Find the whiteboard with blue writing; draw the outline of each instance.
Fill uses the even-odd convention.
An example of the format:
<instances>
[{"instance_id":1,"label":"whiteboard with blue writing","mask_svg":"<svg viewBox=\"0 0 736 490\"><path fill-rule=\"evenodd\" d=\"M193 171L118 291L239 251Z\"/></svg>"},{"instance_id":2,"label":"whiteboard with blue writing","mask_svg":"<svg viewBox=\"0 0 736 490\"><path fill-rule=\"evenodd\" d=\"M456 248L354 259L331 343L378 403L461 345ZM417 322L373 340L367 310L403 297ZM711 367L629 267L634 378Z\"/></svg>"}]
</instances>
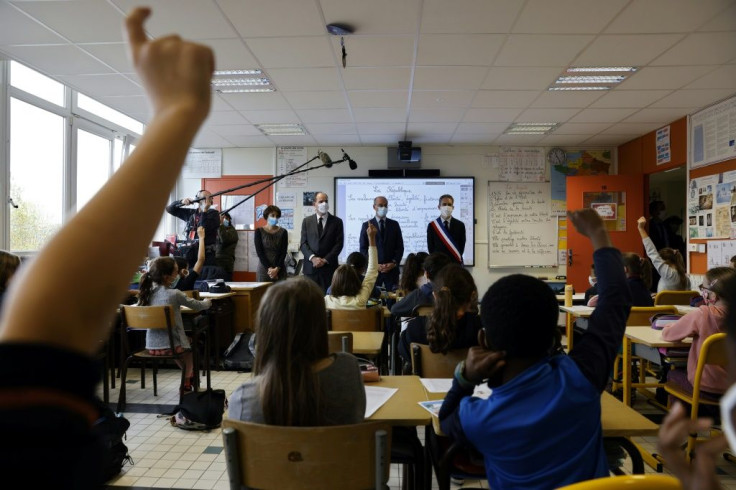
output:
<instances>
[{"instance_id":1,"label":"whiteboard with blue writing","mask_svg":"<svg viewBox=\"0 0 736 490\"><path fill-rule=\"evenodd\" d=\"M376 215L372 207L374 198L378 196L384 196L389 200L387 217L398 221L401 227L404 241L404 259L409 254L427 250L427 224L439 216L439 197L444 194L451 194L454 199L453 217L463 222L466 228L466 244L463 256L464 264L470 266L474 265L474 177L394 178L364 178L335 178L335 214L344 221L345 231L345 242L339 261L344 264L346 258L351 252L359 250L359 235L362 224Z\"/></svg>"}]
</instances>

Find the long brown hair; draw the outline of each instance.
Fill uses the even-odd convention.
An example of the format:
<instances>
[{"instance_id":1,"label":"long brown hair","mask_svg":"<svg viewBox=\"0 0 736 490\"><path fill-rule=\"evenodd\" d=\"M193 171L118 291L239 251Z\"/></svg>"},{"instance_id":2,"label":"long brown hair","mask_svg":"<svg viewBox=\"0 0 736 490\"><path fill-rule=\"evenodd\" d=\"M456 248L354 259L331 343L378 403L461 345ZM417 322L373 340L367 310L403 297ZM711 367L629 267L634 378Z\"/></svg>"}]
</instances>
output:
<instances>
[{"instance_id":1,"label":"long brown hair","mask_svg":"<svg viewBox=\"0 0 736 490\"><path fill-rule=\"evenodd\" d=\"M328 342L325 304L322 290L310 279L299 277L277 283L270 287L261 301L256 320L257 342L253 373L260 377L259 387L262 409L266 423L271 425L292 426L313 426L324 425L323 396L320 389L318 378L313 371L313 363L328 357Z\"/></svg>"},{"instance_id":2,"label":"long brown hair","mask_svg":"<svg viewBox=\"0 0 736 490\"><path fill-rule=\"evenodd\" d=\"M146 306L150 305L151 298L154 286L154 283L159 284L163 284L166 277L171 275L177 267L177 263L173 257L158 257L151 262L147 272L142 275L139 286L138 306Z\"/></svg>"},{"instance_id":3,"label":"long brown hair","mask_svg":"<svg viewBox=\"0 0 736 490\"><path fill-rule=\"evenodd\" d=\"M16 255L0 249L0 292L4 292L7 284L16 271L20 264L20 258Z\"/></svg>"},{"instance_id":4,"label":"long brown hair","mask_svg":"<svg viewBox=\"0 0 736 490\"><path fill-rule=\"evenodd\" d=\"M356 296L360 291L362 283L360 276L354 267L347 264L342 264L335 271L332 278L330 295L335 297L346 296Z\"/></svg>"},{"instance_id":5,"label":"long brown hair","mask_svg":"<svg viewBox=\"0 0 736 490\"><path fill-rule=\"evenodd\" d=\"M433 312L427 323L427 340L431 351L435 353L440 352L444 354L448 352L456 337L457 313L459 309L470 302L477 301L477 288L470 273L460 265L452 264L443 267L433 282L434 286L435 302Z\"/></svg>"},{"instance_id":6,"label":"long brown hair","mask_svg":"<svg viewBox=\"0 0 736 490\"><path fill-rule=\"evenodd\" d=\"M622 253L623 264L628 270L628 277L637 277L641 279L647 289L651 288L652 282L652 265L649 260L631 252Z\"/></svg>"},{"instance_id":7,"label":"long brown hair","mask_svg":"<svg viewBox=\"0 0 736 490\"><path fill-rule=\"evenodd\" d=\"M683 256L675 249L667 247L658 251L663 261L672 267L675 268L678 274L678 290L684 290L688 289L689 280L687 276Z\"/></svg>"},{"instance_id":8,"label":"long brown hair","mask_svg":"<svg viewBox=\"0 0 736 490\"><path fill-rule=\"evenodd\" d=\"M399 288L406 294L416 289L417 289L417 281L424 272L424 261L428 255L426 252L419 252L415 254L411 252L407 257L403 267Z\"/></svg>"}]
</instances>

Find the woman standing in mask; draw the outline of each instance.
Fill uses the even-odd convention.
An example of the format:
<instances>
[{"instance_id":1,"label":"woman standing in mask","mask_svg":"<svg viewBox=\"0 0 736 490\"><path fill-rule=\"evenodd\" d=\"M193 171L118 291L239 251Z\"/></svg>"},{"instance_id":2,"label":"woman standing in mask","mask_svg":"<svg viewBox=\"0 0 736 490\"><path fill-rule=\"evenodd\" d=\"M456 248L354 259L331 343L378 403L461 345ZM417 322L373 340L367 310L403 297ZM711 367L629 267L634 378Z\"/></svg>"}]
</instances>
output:
<instances>
[{"instance_id":1,"label":"woman standing in mask","mask_svg":"<svg viewBox=\"0 0 736 490\"><path fill-rule=\"evenodd\" d=\"M444 195L439 198L438 208L442 214L436 219L429 223L427 229L427 244L429 253L438 252L448 255L457 263L462 264L466 240L466 232L464 223L452 216L454 208L454 198L450 195Z\"/></svg>"},{"instance_id":2,"label":"woman standing in mask","mask_svg":"<svg viewBox=\"0 0 736 490\"><path fill-rule=\"evenodd\" d=\"M218 266L225 270L226 274L225 281L232 281L232 275L234 270L235 252L238 240L238 233L233 226L232 219L229 213L225 212L220 216L221 223L218 229L217 236L216 262Z\"/></svg>"},{"instance_id":3,"label":"woman standing in mask","mask_svg":"<svg viewBox=\"0 0 736 490\"><path fill-rule=\"evenodd\" d=\"M254 240L256 250L259 260L257 271L257 282L273 282L285 279L287 274L284 264L286 256L288 243L288 235L286 229L278 226L278 221L281 216L281 211L276 205L269 205L264 212L264 216L267 221L266 226L259 228L255 231Z\"/></svg>"}]
</instances>

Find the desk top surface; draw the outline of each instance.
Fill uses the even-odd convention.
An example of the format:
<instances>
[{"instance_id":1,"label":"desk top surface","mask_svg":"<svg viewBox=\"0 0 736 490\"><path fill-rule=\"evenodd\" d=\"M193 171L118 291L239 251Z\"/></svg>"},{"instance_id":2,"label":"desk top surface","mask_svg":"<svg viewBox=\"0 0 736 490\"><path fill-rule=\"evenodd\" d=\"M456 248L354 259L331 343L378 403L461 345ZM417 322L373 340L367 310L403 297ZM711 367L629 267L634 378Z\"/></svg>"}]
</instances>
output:
<instances>
[{"instance_id":1,"label":"desk top surface","mask_svg":"<svg viewBox=\"0 0 736 490\"><path fill-rule=\"evenodd\" d=\"M353 353L358 354L379 354L380 352L384 337L384 332L358 332L332 331L336 333L351 333L353 338Z\"/></svg>"},{"instance_id":2,"label":"desk top surface","mask_svg":"<svg viewBox=\"0 0 736 490\"><path fill-rule=\"evenodd\" d=\"M258 289L265 288L269 286L274 283L268 282L227 282L226 284L231 287L232 290L237 291L246 291Z\"/></svg>"},{"instance_id":3,"label":"desk top surface","mask_svg":"<svg viewBox=\"0 0 736 490\"><path fill-rule=\"evenodd\" d=\"M649 326L631 326L626 328L625 333L625 337L629 339L633 342L647 345L651 347L679 347L688 346L692 343L692 339L689 338L682 341L675 342L671 342L663 340L661 334L661 330L654 329Z\"/></svg>"},{"instance_id":4,"label":"desk top surface","mask_svg":"<svg viewBox=\"0 0 736 490\"><path fill-rule=\"evenodd\" d=\"M217 300L226 298L231 297L236 295L236 293L232 292L220 293L200 292L199 295L201 299L206 299Z\"/></svg>"},{"instance_id":5,"label":"desk top surface","mask_svg":"<svg viewBox=\"0 0 736 490\"><path fill-rule=\"evenodd\" d=\"M431 414L417 403L427 400L426 392L418 376L382 376L380 381L373 383L367 383L366 386L370 386L390 388L395 388L399 390L367 420L377 420L389 422L395 425L412 426L426 425L431 423Z\"/></svg>"},{"instance_id":6,"label":"desk top surface","mask_svg":"<svg viewBox=\"0 0 736 490\"><path fill-rule=\"evenodd\" d=\"M585 318L590 317L595 308L581 305L576 305L572 306L559 306L559 309L564 312L572 314L574 316Z\"/></svg>"}]
</instances>

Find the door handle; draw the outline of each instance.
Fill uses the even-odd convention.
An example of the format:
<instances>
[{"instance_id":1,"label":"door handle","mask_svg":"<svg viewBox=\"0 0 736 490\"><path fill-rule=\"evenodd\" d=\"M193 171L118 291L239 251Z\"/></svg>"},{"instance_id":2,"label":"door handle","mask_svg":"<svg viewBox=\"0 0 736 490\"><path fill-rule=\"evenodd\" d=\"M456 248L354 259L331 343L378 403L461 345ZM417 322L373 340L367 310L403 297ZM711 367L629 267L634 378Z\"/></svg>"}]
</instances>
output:
<instances>
[{"instance_id":1,"label":"door handle","mask_svg":"<svg viewBox=\"0 0 736 490\"><path fill-rule=\"evenodd\" d=\"M568 249L568 255L567 253L568 262L568 266L572 266L573 264L573 249Z\"/></svg>"}]
</instances>

